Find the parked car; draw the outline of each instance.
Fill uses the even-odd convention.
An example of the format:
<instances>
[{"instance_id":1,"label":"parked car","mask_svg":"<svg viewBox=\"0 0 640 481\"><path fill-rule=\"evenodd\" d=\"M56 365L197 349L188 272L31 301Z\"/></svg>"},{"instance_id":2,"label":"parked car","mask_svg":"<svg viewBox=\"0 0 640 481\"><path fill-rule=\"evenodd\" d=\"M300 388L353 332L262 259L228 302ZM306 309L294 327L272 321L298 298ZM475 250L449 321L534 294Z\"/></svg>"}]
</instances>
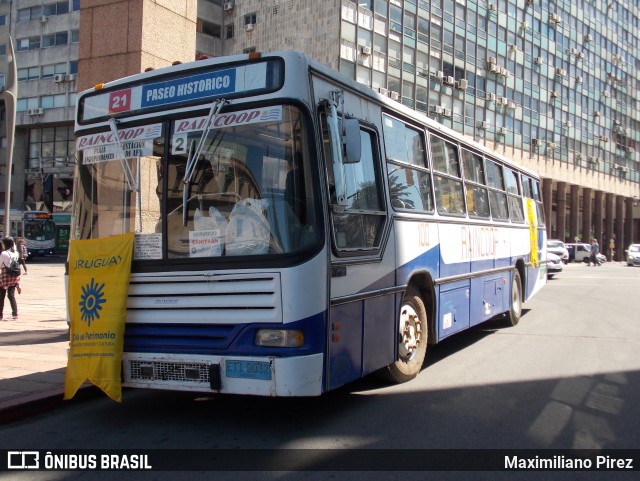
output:
<instances>
[{"instance_id":1,"label":"parked car","mask_svg":"<svg viewBox=\"0 0 640 481\"><path fill-rule=\"evenodd\" d=\"M591 245L586 243L570 243L566 244L569 255L569 262L582 262L589 263L591 254ZM603 263L607 261L606 256L600 253L599 252L597 256L599 263Z\"/></svg>"},{"instance_id":2,"label":"parked car","mask_svg":"<svg viewBox=\"0 0 640 481\"><path fill-rule=\"evenodd\" d=\"M565 245L568 251L569 262L588 262L590 257L591 252L591 248L590 244L584 243L569 243Z\"/></svg>"},{"instance_id":3,"label":"parked car","mask_svg":"<svg viewBox=\"0 0 640 481\"><path fill-rule=\"evenodd\" d=\"M640 244L631 244L626 252L626 258L628 266L633 266L640 265Z\"/></svg>"},{"instance_id":4,"label":"parked car","mask_svg":"<svg viewBox=\"0 0 640 481\"><path fill-rule=\"evenodd\" d=\"M547 252L547 278L550 279L556 274L563 270L563 262L561 258L557 255L551 252Z\"/></svg>"},{"instance_id":5,"label":"parked car","mask_svg":"<svg viewBox=\"0 0 640 481\"><path fill-rule=\"evenodd\" d=\"M569 253L563 241L557 240L547 240L547 252L553 253L561 258L562 262L567 263L569 262Z\"/></svg>"}]
</instances>

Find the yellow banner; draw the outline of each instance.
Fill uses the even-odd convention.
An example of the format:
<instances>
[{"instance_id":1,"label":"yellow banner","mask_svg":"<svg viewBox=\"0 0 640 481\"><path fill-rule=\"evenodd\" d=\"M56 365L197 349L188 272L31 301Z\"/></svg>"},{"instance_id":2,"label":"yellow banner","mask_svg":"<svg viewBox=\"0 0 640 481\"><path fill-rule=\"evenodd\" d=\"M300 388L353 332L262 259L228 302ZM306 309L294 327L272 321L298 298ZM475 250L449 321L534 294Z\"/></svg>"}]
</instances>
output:
<instances>
[{"instance_id":1,"label":"yellow banner","mask_svg":"<svg viewBox=\"0 0 640 481\"><path fill-rule=\"evenodd\" d=\"M533 267L538 267L539 263L538 252L538 233L536 217L536 206L534 200L530 199L526 199L530 240L531 251L530 254L530 261Z\"/></svg>"},{"instance_id":2,"label":"yellow banner","mask_svg":"<svg viewBox=\"0 0 640 481\"><path fill-rule=\"evenodd\" d=\"M69 247L68 311L70 318L70 350L65 379L65 390L64 399L71 399L83 383L88 380L100 388L115 401L121 402L121 363L123 347L124 328L134 239L134 233L99 239L72 241Z\"/></svg>"}]
</instances>

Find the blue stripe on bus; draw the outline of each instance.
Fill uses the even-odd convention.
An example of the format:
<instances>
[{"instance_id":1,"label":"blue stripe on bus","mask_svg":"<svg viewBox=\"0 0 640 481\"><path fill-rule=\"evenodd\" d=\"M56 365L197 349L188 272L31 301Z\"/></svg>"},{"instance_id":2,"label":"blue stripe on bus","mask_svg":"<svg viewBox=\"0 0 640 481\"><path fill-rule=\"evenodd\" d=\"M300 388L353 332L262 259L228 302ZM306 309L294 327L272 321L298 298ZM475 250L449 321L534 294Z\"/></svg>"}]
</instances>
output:
<instances>
[{"instance_id":1,"label":"blue stripe on bus","mask_svg":"<svg viewBox=\"0 0 640 481\"><path fill-rule=\"evenodd\" d=\"M231 325L209 324L153 323L125 324L124 352L213 355L238 356L269 356L280 357L306 355L320 352L324 352L326 339L326 311L293 323L261 324L256 323ZM300 348L276 348L255 346L254 339L256 330L261 328L284 329L295 329L303 331L305 338L304 346Z\"/></svg>"}]
</instances>

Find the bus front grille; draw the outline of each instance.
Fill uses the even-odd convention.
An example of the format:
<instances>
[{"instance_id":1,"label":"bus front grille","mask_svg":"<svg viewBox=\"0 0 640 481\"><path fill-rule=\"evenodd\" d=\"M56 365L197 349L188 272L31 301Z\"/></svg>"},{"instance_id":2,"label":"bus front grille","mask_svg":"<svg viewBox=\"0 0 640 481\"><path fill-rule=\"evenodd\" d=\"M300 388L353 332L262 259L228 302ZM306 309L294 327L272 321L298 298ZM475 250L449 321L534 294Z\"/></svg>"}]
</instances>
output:
<instances>
[{"instance_id":1,"label":"bus front grille","mask_svg":"<svg viewBox=\"0 0 640 481\"><path fill-rule=\"evenodd\" d=\"M276 273L220 274L185 272L177 272L170 275L149 273L131 275L127 311L127 323L174 323L220 325L233 325L256 322L263 323L282 323L282 308L280 274Z\"/></svg>"},{"instance_id":2,"label":"bus front grille","mask_svg":"<svg viewBox=\"0 0 640 481\"><path fill-rule=\"evenodd\" d=\"M173 382L179 382L200 383L209 384L209 365L198 363L187 363L152 361L129 360L128 365L129 378L133 381L146 380L155 380Z\"/></svg>"}]
</instances>

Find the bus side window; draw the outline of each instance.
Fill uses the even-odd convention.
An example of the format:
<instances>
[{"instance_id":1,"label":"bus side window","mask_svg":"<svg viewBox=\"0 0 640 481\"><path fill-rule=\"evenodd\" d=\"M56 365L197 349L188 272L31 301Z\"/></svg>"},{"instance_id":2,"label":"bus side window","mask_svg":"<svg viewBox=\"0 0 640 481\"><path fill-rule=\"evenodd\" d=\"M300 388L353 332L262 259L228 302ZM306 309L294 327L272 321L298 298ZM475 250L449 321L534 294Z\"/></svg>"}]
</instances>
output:
<instances>
[{"instance_id":1,"label":"bus side window","mask_svg":"<svg viewBox=\"0 0 640 481\"><path fill-rule=\"evenodd\" d=\"M504 191L504 180L502 166L491 160L487 159L486 160L487 184L490 188L489 194L491 213L494 220L509 220L509 215L507 197Z\"/></svg>"},{"instance_id":2,"label":"bus side window","mask_svg":"<svg viewBox=\"0 0 640 481\"><path fill-rule=\"evenodd\" d=\"M487 188L485 186L485 174L482 156L473 153L463 149L462 152L463 168L467 195L467 208L470 217L477 218L489 218L490 214Z\"/></svg>"},{"instance_id":3,"label":"bus side window","mask_svg":"<svg viewBox=\"0 0 640 481\"><path fill-rule=\"evenodd\" d=\"M412 210L433 212L433 205L430 173L427 166L424 132L410 127L403 122L385 115L383 119L383 128L387 165L387 173L392 207L397 210Z\"/></svg>"},{"instance_id":4,"label":"bus side window","mask_svg":"<svg viewBox=\"0 0 640 481\"><path fill-rule=\"evenodd\" d=\"M465 214L464 193L463 185L460 176L460 165L458 154L457 146L438 137L430 135L432 161L435 171L434 178L437 213L458 216Z\"/></svg>"}]
</instances>

